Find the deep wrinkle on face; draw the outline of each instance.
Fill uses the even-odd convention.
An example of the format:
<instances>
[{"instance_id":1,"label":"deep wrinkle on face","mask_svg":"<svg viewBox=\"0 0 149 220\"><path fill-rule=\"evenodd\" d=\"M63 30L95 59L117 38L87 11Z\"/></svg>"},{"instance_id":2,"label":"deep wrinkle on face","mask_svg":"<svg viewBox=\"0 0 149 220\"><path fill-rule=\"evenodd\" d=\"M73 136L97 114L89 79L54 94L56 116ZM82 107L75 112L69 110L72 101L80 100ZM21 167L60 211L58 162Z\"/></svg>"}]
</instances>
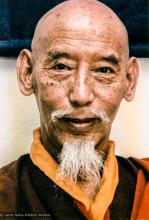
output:
<instances>
[{"instance_id":1,"label":"deep wrinkle on face","mask_svg":"<svg viewBox=\"0 0 149 220\"><path fill-rule=\"evenodd\" d=\"M71 132L61 124L52 126L48 124L50 116L50 112L68 107L73 107L76 112L76 117L81 117L86 114L85 111L81 114L77 112L77 109L88 109L88 104L84 104L76 107L70 97L71 90L77 90L76 86L78 83L81 84L77 86L79 90L81 89L83 90L79 91L85 94L89 89L91 93L93 93L94 98L90 102L89 106L93 106L99 110L103 110L108 113L113 120L114 116L112 112L116 113L119 104L123 96L122 91L122 83L124 75L119 71L122 69L120 59L119 57L115 55L117 53L105 53L106 49L102 48L102 53L97 52L98 48L94 46L94 51L96 49L96 53L92 52L93 48L92 46L84 47L83 42L81 47L79 43L77 46L73 47L74 39L72 44L70 44L70 38L69 40L69 44L64 45L64 42L56 44L52 48L51 50L45 53L41 63L40 64L41 71L39 71L39 76L43 76L38 78L37 82L40 83L38 88L40 96L38 100L39 100L40 111L42 114L42 118L44 118L44 125L45 123L48 130L56 131L56 138L60 135L63 141L67 135L67 138L78 136L79 131L75 133ZM93 129L90 133L82 134L82 136L90 136L91 139L95 137L98 132L105 133L105 129L100 125ZM45 82L43 87L41 78L43 78ZM108 129L106 128L108 134L110 127ZM52 132L48 131L48 135ZM56 48L63 48L61 50ZM83 53L86 51L86 54ZM86 91L86 87L88 87ZM81 131L80 134L81 137Z\"/></svg>"},{"instance_id":2,"label":"deep wrinkle on face","mask_svg":"<svg viewBox=\"0 0 149 220\"><path fill-rule=\"evenodd\" d=\"M111 121L113 121L127 88L128 82L127 78L128 58L128 40L127 33L124 27L117 17L108 8L95 1L85 1L74 8L75 1L70 1L65 3L43 17L37 26L34 36L32 46L32 55L34 62L32 75L34 84L37 88L36 97L40 114L42 139L46 148L51 152L51 146L59 151L65 141L75 138L86 139L90 141L95 141L96 145L99 146L100 150L106 151L107 144L111 127L111 123L106 126L100 122L93 123L91 128L81 132L74 123L67 122L63 120L57 120L54 124L49 120L53 111L63 110L73 108L73 113L68 116L76 121L82 118L86 120L96 116L88 111L90 107L98 111L105 112ZM61 11L61 16L56 15ZM86 4L86 10L83 9ZM73 129L70 127L73 123Z\"/></svg>"},{"instance_id":3,"label":"deep wrinkle on face","mask_svg":"<svg viewBox=\"0 0 149 220\"><path fill-rule=\"evenodd\" d=\"M75 74L77 70L79 65L81 65L81 62L78 55L70 53L64 51L60 51L56 50L57 51L52 51L48 52L48 57L44 62L43 66L43 71L46 70L46 76L49 76L49 79L53 79L56 81L61 81L66 79L70 77L73 73ZM104 83L110 84L115 77L114 74L118 75L120 72L120 60L114 54L110 54L112 55L97 57L99 56L94 55L91 57L95 58L91 60L91 68L89 64L87 72L92 72L92 75L99 81L106 82Z\"/></svg>"}]
</instances>

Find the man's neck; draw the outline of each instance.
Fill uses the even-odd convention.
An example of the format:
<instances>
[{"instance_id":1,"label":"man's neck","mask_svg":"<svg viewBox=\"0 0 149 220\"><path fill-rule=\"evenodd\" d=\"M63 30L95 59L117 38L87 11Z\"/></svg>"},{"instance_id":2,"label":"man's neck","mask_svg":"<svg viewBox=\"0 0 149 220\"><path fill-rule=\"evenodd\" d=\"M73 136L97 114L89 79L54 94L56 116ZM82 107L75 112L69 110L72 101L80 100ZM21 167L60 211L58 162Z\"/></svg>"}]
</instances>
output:
<instances>
[{"instance_id":1,"label":"man's neck","mask_svg":"<svg viewBox=\"0 0 149 220\"><path fill-rule=\"evenodd\" d=\"M47 134L46 130L42 125L41 127L41 141L44 147L53 158L57 163L59 163L58 158L59 153L61 152L61 148L57 146L59 146L59 145L53 141L54 142L50 141L53 139L49 137L49 134Z\"/></svg>"},{"instance_id":2,"label":"man's neck","mask_svg":"<svg viewBox=\"0 0 149 220\"><path fill-rule=\"evenodd\" d=\"M82 182L78 183L79 186L81 190L86 196L90 201L93 201L99 189L100 183L99 181L92 181L90 182Z\"/></svg>"}]
</instances>

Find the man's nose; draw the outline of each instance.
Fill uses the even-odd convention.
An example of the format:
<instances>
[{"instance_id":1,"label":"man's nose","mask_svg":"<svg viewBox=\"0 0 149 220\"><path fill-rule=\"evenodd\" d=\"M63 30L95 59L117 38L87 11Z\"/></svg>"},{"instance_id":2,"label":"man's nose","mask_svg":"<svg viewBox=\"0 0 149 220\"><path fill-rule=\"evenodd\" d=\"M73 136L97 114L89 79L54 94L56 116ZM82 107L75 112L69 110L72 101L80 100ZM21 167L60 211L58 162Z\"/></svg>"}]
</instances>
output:
<instances>
[{"instance_id":1,"label":"man's nose","mask_svg":"<svg viewBox=\"0 0 149 220\"><path fill-rule=\"evenodd\" d=\"M70 93L70 101L72 105L78 106L82 106L89 105L93 102L94 98L94 94L91 87L92 87L91 84L92 84L90 79L83 74L81 76L81 74L77 76L73 81Z\"/></svg>"}]
</instances>

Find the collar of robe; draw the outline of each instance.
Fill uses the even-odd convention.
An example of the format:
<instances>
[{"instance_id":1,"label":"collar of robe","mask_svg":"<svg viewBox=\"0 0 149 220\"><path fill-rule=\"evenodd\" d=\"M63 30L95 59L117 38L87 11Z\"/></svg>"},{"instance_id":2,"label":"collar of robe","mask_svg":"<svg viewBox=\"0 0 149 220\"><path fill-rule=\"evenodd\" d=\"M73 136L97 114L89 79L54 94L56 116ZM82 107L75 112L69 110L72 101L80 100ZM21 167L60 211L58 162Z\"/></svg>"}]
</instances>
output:
<instances>
[{"instance_id":1,"label":"collar of robe","mask_svg":"<svg viewBox=\"0 0 149 220\"><path fill-rule=\"evenodd\" d=\"M118 169L117 162L116 158L114 154L114 145L115 145L113 141L109 141L108 146L108 148L107 159L106 159L103 173L102 178L100 182L100 188L96 195L94 201L90 201L87 196L83 193L78 185L74 183L72 179L64 179L64 181L60 181L56 176L58 169L58 164L44 147L41 142L41 135L40 128L37 129L33 131L33 142L31 146L30 152L30 156L33 163L49 178L57 185L72 197L74 198L75 202L78 206L81 211L87 218L87 219L94 220L100 220L104 219L105 215L107 212L108 208L111 203L113 199L114 195L118 182Z\"/></svg>"}]
</instances>

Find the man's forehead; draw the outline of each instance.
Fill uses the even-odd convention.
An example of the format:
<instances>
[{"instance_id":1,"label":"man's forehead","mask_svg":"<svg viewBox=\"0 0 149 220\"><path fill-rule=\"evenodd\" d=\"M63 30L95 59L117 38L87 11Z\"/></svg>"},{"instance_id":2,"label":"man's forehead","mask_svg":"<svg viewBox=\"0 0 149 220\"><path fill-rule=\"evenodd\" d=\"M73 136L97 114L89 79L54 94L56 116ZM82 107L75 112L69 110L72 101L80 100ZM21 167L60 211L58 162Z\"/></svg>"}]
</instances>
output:
<instances>
[{"instance_id":1,"label":"man's forehead","mask_svg":"<svg viewBox=\"0 0 149 220\"><path fill-rule=\"evenodd\" d=\"M71 0L66 3L59 6L54 9L46 14L39 22L36 29L33 41L36 39L41 40L37 42L47 42L53 38L61 37L62 38L67 36L70 38L89 40L89 39L94 41L98 40L102 40L104 37L108 41L112 41L121 42L121 44L125 44L127 46L128 41L127 37L127 33L123 25L111 9L108 8L102 4L94 0L88 1L83 1L84 5L80 4L79 0L77 5L76 2ZM76 9L71 6L76 6Z\"/></svg>"},{"instance_id":2,"label":"man's forehead","mask_svg":"<svg viewBox=\"0 0 149 220\"><path fill-rule=\"evenodd\" d=\"M94 57L99 54L110 56L110 54L114 54L116 57L120 57L121 51L123 51L123 43L120 39L117 42L117 38L115 34L112 30L108 30L108 31L101 30L95 34L95 31L92 35L93 30L82 31L74 30L70 30L64 29L66 30L57 29L51 36L51 31L49 31L48 35L46 32L45 36L40 38L40 47L44 52L44 53L48 54L48 51L53 51L51 50L58 51L71 52L71 54L75 54L77 57L77 54L83 54L84 58L87 55L94 56Z\"/></svg>"},{"instance_id":3,"label":"man's forehead","mask_svg":"<svg viewBox=\"0 0 149 220\"><path fill-rule=\"evenodd\" d=\"M98 26L98 30L96 27L90 26L91 27L86 26L81 28L81 29L77 27L76 26L72 28L72 26L62 26L58 28L52 28L52 32L49 28L49 30L45 30L45 32L40 35L40 38L43 43L49 43L61 41L63 40L64 44L66 42L73 41L74 39L74 44L75 46L75 41L81 43L88 45L92 44L93 46L97 44L97 46L99 42L108 43L114 43L116 39L117 40L120 40L116 43L121 43L121 41L123 41L123 35L117 36L119 34L112 29L114 28L108 28L104 25L102 26Z\"/></svg>"}]
</instances>

